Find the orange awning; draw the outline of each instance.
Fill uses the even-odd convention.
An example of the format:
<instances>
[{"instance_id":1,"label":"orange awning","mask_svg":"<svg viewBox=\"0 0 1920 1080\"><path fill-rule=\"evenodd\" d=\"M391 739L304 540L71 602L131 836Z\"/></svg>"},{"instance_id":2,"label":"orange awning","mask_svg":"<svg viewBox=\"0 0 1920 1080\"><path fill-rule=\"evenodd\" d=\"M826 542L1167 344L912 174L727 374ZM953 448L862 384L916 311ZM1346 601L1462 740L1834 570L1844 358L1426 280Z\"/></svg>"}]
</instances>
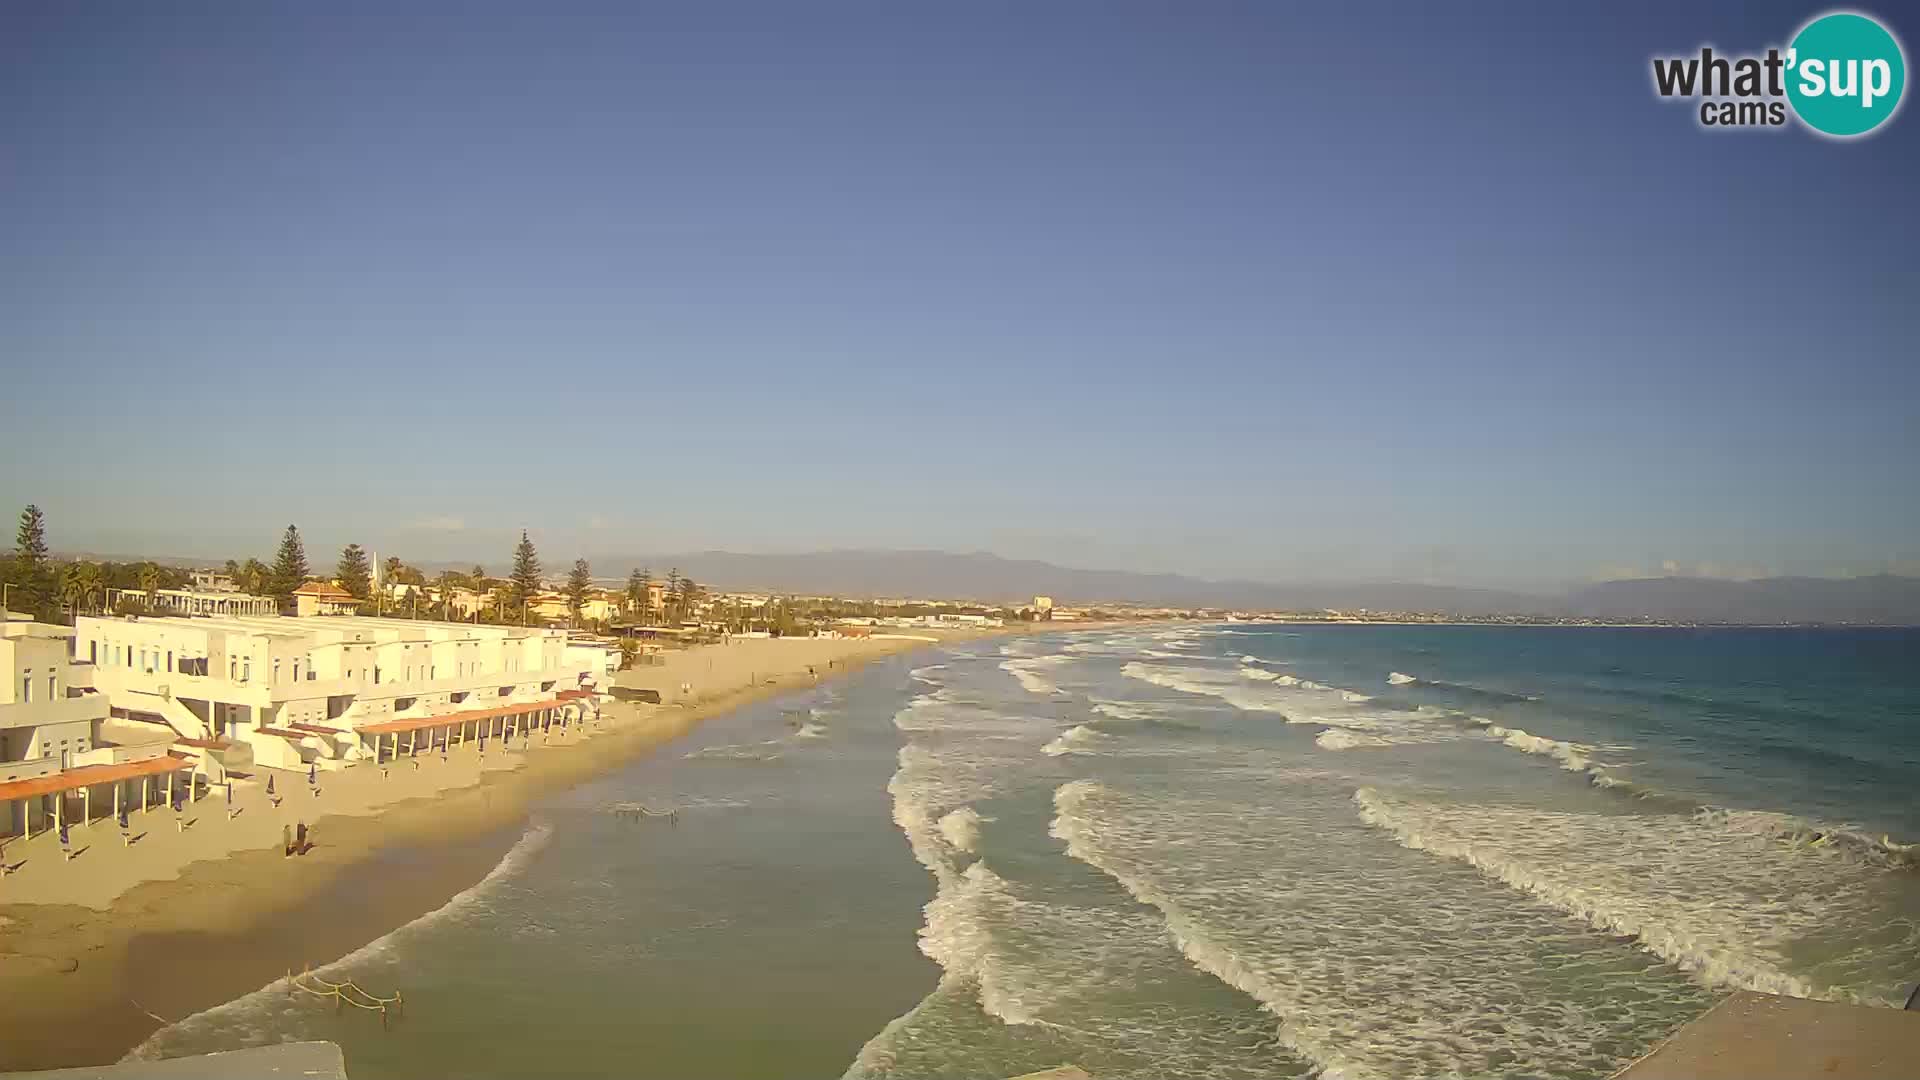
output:
<instances>
[{"instance_id":1,"label":"orange awning","mask_svg":"<svg viewBox=\"0 0 1920 1080\"><path fill-rule=\"evenodd\" d=\"M31 779L0 783L0 803L153 775L158 775L190 767L194 758L170 752L156 758L135 762L81 767Z\"/></svg>"},{"instance_id":2,"label":"orange awning","mask_svg":"<svg viewBox=\"0 0 1920 1080\"><path fill-rule=\"evenodd\" d=\"M435 716L390 721L355 727L355 731L362 734L382 735L408 732L424 728L445 726L531 712L564 704L558 699L523 703Z\"/></svg>"}]
</instances>

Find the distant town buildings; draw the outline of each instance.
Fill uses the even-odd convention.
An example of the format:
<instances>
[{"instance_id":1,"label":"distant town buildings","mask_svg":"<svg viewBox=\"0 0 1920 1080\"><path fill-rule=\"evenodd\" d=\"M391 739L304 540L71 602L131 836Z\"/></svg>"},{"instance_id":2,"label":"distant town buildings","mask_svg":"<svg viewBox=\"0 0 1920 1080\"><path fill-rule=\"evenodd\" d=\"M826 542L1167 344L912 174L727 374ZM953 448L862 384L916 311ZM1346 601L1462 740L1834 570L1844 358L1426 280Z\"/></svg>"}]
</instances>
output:
<instances>
[{"instance_id":1,"label":"distant town buildings","mask_svg":"<svg viewBox=\"0 0 1920 1080\"><path fill-rule=\"evenodd\" d=\"M279 613L279 602L272 597L250 595L233 590L205 590L197 587L190 589L158 589L150 592L139 590L107 590L108 609L112 609L123 600L135 600L153 611L182 615L224 615L251 616L274 615Z\"/></svg>"}]
</instances>

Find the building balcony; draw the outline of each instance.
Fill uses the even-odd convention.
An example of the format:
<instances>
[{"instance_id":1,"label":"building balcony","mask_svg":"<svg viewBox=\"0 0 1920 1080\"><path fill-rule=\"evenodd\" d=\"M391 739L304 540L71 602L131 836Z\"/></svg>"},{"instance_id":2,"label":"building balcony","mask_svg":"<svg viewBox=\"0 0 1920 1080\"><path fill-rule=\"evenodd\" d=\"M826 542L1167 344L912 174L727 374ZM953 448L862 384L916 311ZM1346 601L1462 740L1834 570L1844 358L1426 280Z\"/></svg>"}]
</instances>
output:
<instances>
[{"instance_id":1,"label":"building balcony","mask_svg":"<svg viewBox=\"0 0 1920 1080\"><path fill-rule=\"evenodd\" d=\"M0 705L0 729L104 720L108 713L108 701L103 695L87 694L78 697Z\"/></svg>"}]
</instances>

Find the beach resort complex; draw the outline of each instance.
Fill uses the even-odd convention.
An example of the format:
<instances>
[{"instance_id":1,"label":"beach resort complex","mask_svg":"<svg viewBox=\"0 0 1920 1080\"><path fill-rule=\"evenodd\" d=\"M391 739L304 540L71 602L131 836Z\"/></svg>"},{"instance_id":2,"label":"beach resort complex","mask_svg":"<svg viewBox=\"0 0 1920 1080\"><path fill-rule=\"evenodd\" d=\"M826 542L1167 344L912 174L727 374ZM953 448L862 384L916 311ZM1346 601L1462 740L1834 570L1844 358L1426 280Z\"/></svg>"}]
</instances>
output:
<instances>
[{"instance_id":1,"label":"beach resort complex","mask_svg":"<svg viewBox=\"0 0 1920 1080\"><path fill-rule=\"evenodd\" d=\"M572 639L562 629L431 622L343 615L265 616L80 617L71 629L9 618L0 649L10 675L0 716L0 800L7 832L26 835L158 803L197 798L235 773L249 776L263 769L299 774L329 772L492 737L506 738L569 723L597 710L603 687L620 662L617 647Z\"/></svg>"}]
</instances>

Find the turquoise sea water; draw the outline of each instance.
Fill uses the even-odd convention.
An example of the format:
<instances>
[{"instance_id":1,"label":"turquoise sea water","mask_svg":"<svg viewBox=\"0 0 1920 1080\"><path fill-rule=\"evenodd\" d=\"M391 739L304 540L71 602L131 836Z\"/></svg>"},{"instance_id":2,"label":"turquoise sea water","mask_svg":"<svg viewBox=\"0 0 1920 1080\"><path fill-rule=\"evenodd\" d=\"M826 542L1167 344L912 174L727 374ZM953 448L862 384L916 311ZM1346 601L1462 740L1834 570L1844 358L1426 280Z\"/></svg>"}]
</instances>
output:
<instances>
[{"instance_id":1,"label":"turquoise sea water","mask_svg":"<svg viewBox=\"0 0 1920 1080\"><path fill-rule=\"evenodd\" d=\"M538 807L526 837L490 879L441 910L330 966L328 976L406 989L409 1016L391 1032L268 988L168 1028L139 1052L160 1056L302 1037L341 1041L354 1076L992 1077L1075 1061L1101 1077L1604 1076L1735 987L1897 1005L1920 973L1920 802L1920 634L1913 632L1240 625L1062 633L926 653L709 724L679 745ZM617 820L608 808L625 801L682 807L678 822Z\"/></svg>"}]
</instances>

